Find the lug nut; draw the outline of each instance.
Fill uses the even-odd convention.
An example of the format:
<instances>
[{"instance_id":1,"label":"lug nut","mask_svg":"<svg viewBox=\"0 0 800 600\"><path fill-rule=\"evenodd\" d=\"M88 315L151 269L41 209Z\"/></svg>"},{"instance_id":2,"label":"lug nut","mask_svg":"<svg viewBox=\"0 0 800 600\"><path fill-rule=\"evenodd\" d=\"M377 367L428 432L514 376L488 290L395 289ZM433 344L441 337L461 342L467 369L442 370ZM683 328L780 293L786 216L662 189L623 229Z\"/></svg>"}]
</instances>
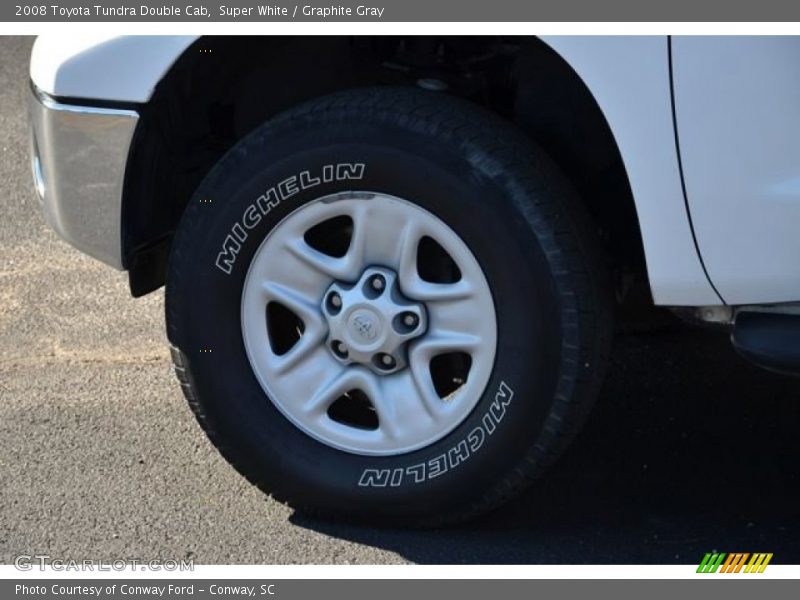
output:
<instances>
[{"instance_id":1,"label":"lug nut","mask_svg":"<svg viewBox=\"0 0 800 600\"><path fill-rule=\"evenodd\" d=\"M371 287L376 291L380 291L385 287L385 282L382 276L377 275L372 278L371 283Z\"/></svg>"},{"instance_id":2,"label":"lug nut","mask_svg":"<svg viewBox=\"0 0 800 600\"><path fill-rule=\"evenodd\" d=\"M346 344L341 341L335 341L332 343L332 347L335 354L341 358L347 358L348 354L348 350Z\"/></svg>"},{"instance_id":3,"label":"lug nut","mask_svg":"<svg viewBox=\"0 0 800 600\"><path fill-rule=\"evenodd\" d=\"M407 312L403 312L395 316L392 322L393 327L398 334L403 335L409 335L416 331L420 324L420 316L414 313L409 311Z\"/></svg>"},{"instance_id":4,"label":"lug nut","mask_svg":"<svg viewBox=\"0 0 800 600\"><path fill-rule=\"evenodd\" d=\"M327 298L327 307L328 311L332 314L337 314L341 309L343 302L341 296L336 292L331 292Z\"/></svg>"},{"instance_id":5,"label":"lug nut","mask_svg":"<svg viewBox=\"0 0 800 600\"><path fill-rule=\"evenodd\" d=\"M377 356L379 365L386 369L392 369L395 365L395 359L391 355L383 353Z\"/></svg>"}]
</instances>

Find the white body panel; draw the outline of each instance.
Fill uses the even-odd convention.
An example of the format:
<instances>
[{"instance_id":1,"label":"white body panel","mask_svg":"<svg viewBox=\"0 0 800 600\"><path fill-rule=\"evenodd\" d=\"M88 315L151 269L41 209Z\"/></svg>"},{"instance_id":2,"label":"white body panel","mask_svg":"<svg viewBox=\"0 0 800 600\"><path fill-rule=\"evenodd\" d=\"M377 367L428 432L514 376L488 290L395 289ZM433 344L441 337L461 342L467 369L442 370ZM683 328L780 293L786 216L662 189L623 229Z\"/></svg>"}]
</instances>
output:
<instances>
[{"instance_id":1,"label":"white body panel","mask_svg":"<svg viewBox=\"0 0 800 600\"><path fill-rule=\"evenodd\" d=\"M800 111L800 37L678 37L673 39L673 70L677 121L684 174L691 215L700 250L711 280L727 303L740 304L789 302L800 300Z\"/></svg>"},{"instance_id":2,"label":"white body panel","mask_svg":"<svg viewBox=\"0 0 800 600\"><path fill-rule=\"evenodd\" d=\"M722 302L708 282L696 251L683 197L675 143L671 104L667 37L658 36L638 37L565 37L542 38L569 63L591 91L604 114L614 135L624 162L634 197L643 240L651 289L656 303L666 305L714 305Z\"/></svg>"},{"instance_id":3,"label":"white body panel","mask_svg":"<svg viewBox=\"0 0 800 600\"><path fill-rule=\"evenodd\" d=\"M800 237L793 232L800 215L800 174L795 174L800 163L800 114L800 79L791 60L799 53L796 39L677 38L673 47L682 156L695 230L710 276L728 303L743 304L800 300L800 274L793 264L800 248ZM617 141L633 191L644 244L651 289L657 304L697 306L722 303L706 276L696 249L682 191L671 102L667 37L554 37L543 38L577 72L595 97ZM196 36L84 37L78 40L40 37L34 48L30 75L38 88L50 95L140 103L148 100L158 82Z\"/></svg>"},{"instance_id":4,"label":"white body panel","mask_svg":"<svg viewBox=\"0 0 800 600\"><path fill-rule=\"evenodd\" d=\"M31 58L31 79L40 90L52 96L96 99L123 102L142 103L149 99L157 83L188 46L195 40L197 36L128 36L118 37L84 34L80 36L40 36L35 42Z\"/></svg>"}]
</instances>

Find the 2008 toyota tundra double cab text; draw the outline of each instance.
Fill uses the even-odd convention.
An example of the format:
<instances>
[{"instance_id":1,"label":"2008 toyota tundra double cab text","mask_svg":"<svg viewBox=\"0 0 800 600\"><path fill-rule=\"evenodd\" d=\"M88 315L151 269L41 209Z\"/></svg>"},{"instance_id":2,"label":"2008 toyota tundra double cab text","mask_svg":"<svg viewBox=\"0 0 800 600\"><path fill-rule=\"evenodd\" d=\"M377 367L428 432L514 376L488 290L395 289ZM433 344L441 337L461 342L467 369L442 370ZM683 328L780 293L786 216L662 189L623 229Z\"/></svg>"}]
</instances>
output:
<instances>
[{"instance_id":1,"label":"2008 toyota tundra double cab text","mask_svg":"<svg viewBox=\"0 0 800 600\"><path fill-rule=\"evenodd\" d=\"M252 483L299 510L360 520L433 525L466 519L502 504L551 466L580 426L598 392L611 347L613 314L637 298L731 328L733 345L745 356L775 371L796 372L800 366L800 144L800 38L698 37L90 37L72 38L38 38L31 59L32 158L35 186L50 224L73 246L128 274L132 295L139 296L166 285L166 324L177 376L197 420L223 455Z\"/></svg>"}]
</instances>

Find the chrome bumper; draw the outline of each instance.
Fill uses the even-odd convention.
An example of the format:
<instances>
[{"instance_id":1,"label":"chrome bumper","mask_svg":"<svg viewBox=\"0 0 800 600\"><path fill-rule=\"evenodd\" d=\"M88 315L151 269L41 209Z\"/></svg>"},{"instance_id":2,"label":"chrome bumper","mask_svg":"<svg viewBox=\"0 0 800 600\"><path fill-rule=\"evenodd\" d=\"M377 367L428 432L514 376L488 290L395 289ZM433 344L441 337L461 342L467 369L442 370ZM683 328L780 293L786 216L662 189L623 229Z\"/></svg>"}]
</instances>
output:
<instances>
[{"instance_id":1,"label":"chrome bumper","mask_svg":"<svg viewBox=\"0 0 800 600\"><path fill-rule=\"evenodd\" d=\"M31 126L31 154L34 183L48 222L59 235L72 245L89 255L119 269L123 269L121 234L122 192L129 147L139 115L134 111L63 104L41 92L32 85L29 103Z\"/></svg>"}]
</instances>

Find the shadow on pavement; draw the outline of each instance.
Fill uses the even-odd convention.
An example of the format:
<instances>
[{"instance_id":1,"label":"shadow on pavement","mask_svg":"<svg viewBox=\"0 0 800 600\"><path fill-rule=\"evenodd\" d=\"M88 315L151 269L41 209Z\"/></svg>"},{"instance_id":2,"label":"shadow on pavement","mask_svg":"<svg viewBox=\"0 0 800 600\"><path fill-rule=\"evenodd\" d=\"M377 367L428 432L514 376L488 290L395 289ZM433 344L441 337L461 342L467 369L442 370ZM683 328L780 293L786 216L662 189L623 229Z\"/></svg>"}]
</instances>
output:
<instances>
[{"instance_id":1,"label":"shadow on pavement","mask_svg":"<svg viewBox=\"0 0 800 600\"><path fill-rule=\"evenodd\" d=\"M295 515L292 523L333 536L386 549L416 563L570 563L697 564L710 551L775 552L774 563L799 563L798 521L800 516L800 380L765 372L737 357L724 333L687 329L659 335L619 337L605 388L586 427L552 471L520 498L491 515L459 527L435 531L383 530L322 522Z\"/></svg>"}]
</instances>

